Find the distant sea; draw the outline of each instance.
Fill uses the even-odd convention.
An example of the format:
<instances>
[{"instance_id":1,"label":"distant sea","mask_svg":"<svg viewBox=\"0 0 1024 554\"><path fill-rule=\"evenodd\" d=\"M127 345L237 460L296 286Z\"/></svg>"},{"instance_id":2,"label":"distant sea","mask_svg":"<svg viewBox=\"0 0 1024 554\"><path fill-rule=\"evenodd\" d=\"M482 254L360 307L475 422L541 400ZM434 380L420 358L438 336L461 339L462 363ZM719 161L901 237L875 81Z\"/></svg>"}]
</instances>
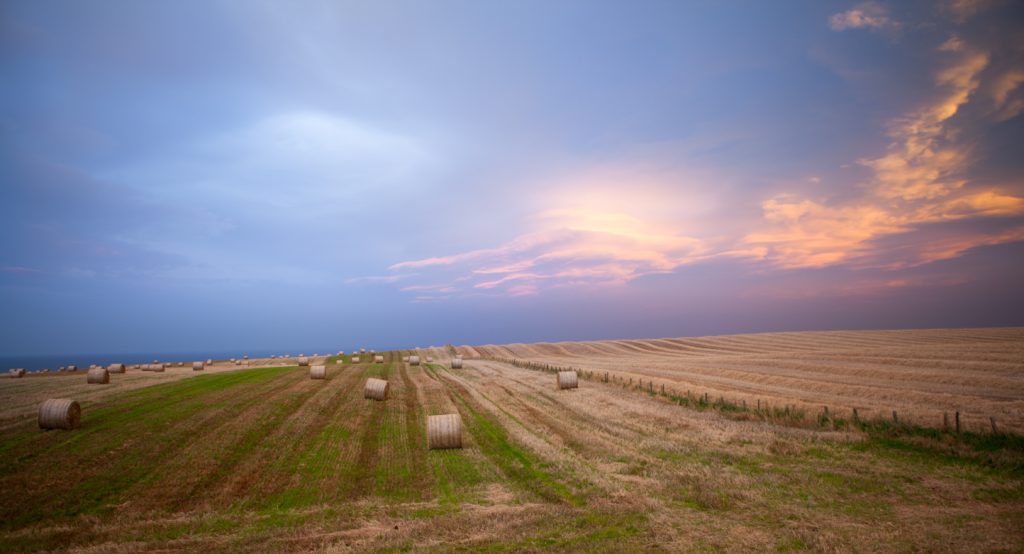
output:
<instances>
[{"instance_id":1,"label":"distant sea","mask_svg":"<svg viewBox=\"0 0 1024 554\"><path fill-rule=\"evenodd\" d=\"M0 356L0 373L4 373L10 368L24 368L28 373L48 369L54 372L62 366L75 365L80 369L95 365L105 366L115 363L135 364L150 363L154 360L165 362L183 362L204 361L208 359L221 360L241 357L246 354L251 358L267 358L271 356L289 354L295 357L301 353L309 355L316 353L321 355L334 354L339 350L267 351L254 350L242 352L212 351L130 354L90 354L23 356Z\"/></svg>"}]
</instances>

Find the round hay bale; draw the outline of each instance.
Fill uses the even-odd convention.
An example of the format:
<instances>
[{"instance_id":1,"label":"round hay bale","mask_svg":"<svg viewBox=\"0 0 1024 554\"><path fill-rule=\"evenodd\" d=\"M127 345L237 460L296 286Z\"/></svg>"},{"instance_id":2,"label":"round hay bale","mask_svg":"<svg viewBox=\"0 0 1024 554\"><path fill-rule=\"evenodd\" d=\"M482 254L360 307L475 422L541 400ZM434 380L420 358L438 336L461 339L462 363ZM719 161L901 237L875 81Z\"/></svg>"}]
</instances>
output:
<instances>
[{"instance_id":1,"label":"round hay bale","mask_svg":"<svg viewBox=\"0 0 1024 554\"><path fill-rule=\"evenodd\" d=\"M461 429L461 417L457 414L447 414L443 415L428 416L427 426L428 444L429 449L445 449L462 448Z\"/></svg>"},{"instance_id":2,"label":"round hay bale","mask_svg":"<svg viewBox=\"0 0 1024 554\"><path fill-rule=\"evenodd\" d=\"M366 353L366 349L364 348L360 348L359 351L361 353Z\"/></svg>"},{"instance_id":3,"label":"round hay bale","mask_svg":"<svg viewBox=\"0 0 1024 554\"><path fill-rule=\"evenodd\" d=\"M63 399L49 399L44 401L40 406L38 417L38 424L41 429L72 429L76 428L80 425L81 415L81 409L79 403L71 399L61 398Z\"/></svg>"},{"instance_id":4,"label":"round hay bale","mask_svg":"<svg viewBox=\"0 0 1024 554\"><path fill-rule=\"evenodd\" d=\"M409 361L409 356L403 356L402 358L402 362L404 363L408 363Z\"/></svg>"},{"instance_id":5,"label":"round hay bale","mask_svg":"<svg viewBox=\"0 0 1024 554\"><path fill-rule=\"evenodd\" d=\"M212 365L214 363L212 359L208 359L206 362L206 365Z\"/></svg>"},{"instance_id":6,"label":"round hay bale","mask_svg":"<svg viewBox=\"0 0 1024 554\"><path fill-rule=\"evenodd\" d=\"M571 389L578 388L578 374L574 371L559 371L557 376L558 386L559 389Z\"/></svg>"},{"instance_id":7,"label":"round hay bale","mask_svg":"<svg viewBox=\"0 0 1024 554\"><path fill-rule=\"evenodd\" d=\"M109 373L125 373L126 369L125 364L121 363L115 363L108 365L107 369Z\"/></svg>"},{"instance_id":8,"label":"round hay bale","mask_svg":"<svg viewBox=\"0 0 1024 554\"><path fill-rule=\"evenodd\" d=\"M243 360L248 360L249 358L250 357L246 354L247 355L243 355Z\"/></svg>"},{"instance_id":9,"label":"round hay bale","mask_svg":"<svg viewBox=\"0 0 1024 554\"><path fill-rule=\"evenodd\" d=\"M87 374L87 384L107 384L110 382L109 373L106 368L98 367L89 370Z\"/></svg>"},{"instance_id":10,"label":"round hay bale","mask_svg":"<svg viewBox=\"0 0 1024 554\"><path fill-rule=\"evenodd\" d=\"M303 355L298 358L297 363L298 366L308 366L309 364L309 359Z\"/></svg>"},{"instance_id":11,"label":"round hay bale","mask_svg":"<svg viewBox=\"0 0 1024 554\"><path fill-rule=\"evenodd\" d=\"M429 356L426 359L426 360L428 363L432 363L434 361L433 357Z\"/></svg>"},{"instance_id":12,"label":"round hay bale","mask_svg":"<svg viewBox=\"0 0 1024 554\"><path fill-rule=\"evenodd\" d=\"M314 365L310 367L310 379L326 379L326 365Z\"/></svg>"},{"instance_id":13,"label":"round hay bale","mask_svg":"<svg viewBox=\"0 0 1024 554\"><path fill-rule=\"evenodd\" d=\"M9 373L12 378L22 378L25 374L25 370L22 368L9 368Z\"/></svg>"},{"instance_id":14,"label":"round hay bale","mask_svg":"<svg viewBox=\"0 0 1024 554\"><path fill-rule=\"evenodd\" d=\"M358 356L353 356L350 358L351 362L352 363L360 363L360 357Z\"/></svg>"},{"instance_id":15,"label":"round hay bale","mask_svg":"<svg viewBox=\"0 0 1024 554\"><path fill-rule=\"evenodd\" d=\"M416 366L420 365L420 357L418 356L409 356L409 362L407 362L411 365Z\"/></svg>"},{"instance_id":16,"label":"round hay bale","mask_svg":"<svg viewBox=\"0 0 1024 554\"><path fill-rule=\"evenodd\" d=\"M202 361L197 361L192 363L192 367L193 371L201 371L205 369L205 365Z\"/></svg>"},{"instance_id":17,"label":"round hay bale","mask_svg":"<svg viewBox=\"0 0 1024 554\"><path fill-rule=\"evenodd\" d=\"M385 380L374 378L368 378L364 388L364 398L382 401L386 399L389 383Z\"/></svg>"},{"instance_id":18,"label":"round hay bale","mask_svg":"<svg viewBox=\"0 0 1024 554\"><path fill-rule=\"evenodd\" d=\"M375 363L379 364L384 363L384 357L381 355L375 355L374 358L374 363Z\"/></svg>"},{"instance_id":19,"label":"round hay bale","mask_svg":"<svg viewBox=\"0 0 1024 554\"><path fill-rule=\"evenodd\" d=\"M184 367L184 362L178 362L177 365L177 367Z\"/></svg>"},{"instance_id":20,"label":"round hay bale","mask_svg":"<svg viewBox=\"0 0 1024 554\"><path fill-rule=\"evenodd\" d=\"M64 368L68 371L77 371L77 366L75 365L69 365Z\"/></svg>"},{"instance_id":21,"label":"round hay bale","mask_svg":"<svg viewBox=\"0 0 1024 554\"><path fill-rule=\"evenodd\" d=\"M454 369L461 369L463 366L463 360L460 358L454 358L451 362L451 368Z\"/></svg>"},{"instance_id":22,"label":"round hay bale","mask_svg":"<svg viewBox=\"0 0 1024 554\"><path fill-rule=\"evenodd\" d=\"M150 364L149 367L149 371L160 372L164 372L165 370L164 364Z\"/></svg>"}]
</instances>

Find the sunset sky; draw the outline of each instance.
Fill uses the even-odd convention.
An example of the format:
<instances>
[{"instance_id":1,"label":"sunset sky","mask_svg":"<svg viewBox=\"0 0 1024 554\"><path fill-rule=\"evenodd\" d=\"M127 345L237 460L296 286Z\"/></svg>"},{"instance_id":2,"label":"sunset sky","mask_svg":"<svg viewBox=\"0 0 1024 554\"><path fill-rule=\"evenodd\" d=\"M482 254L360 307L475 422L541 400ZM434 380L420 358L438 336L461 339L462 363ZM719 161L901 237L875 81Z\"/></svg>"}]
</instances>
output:
<instances>
[{"instance_id":1,"label":"sunset sky","mask_svg":"<svg viewBox=\"0 0 1024 554\"><path fill-rule=\"evenodd\" d=\"M290 350L675 336L786 330L1024 325L1024 3L977 0L901 2L589 2L282 2L32 2L0 4L0 352L11 354L277 348Z\"/></svg>"}]
</instances>

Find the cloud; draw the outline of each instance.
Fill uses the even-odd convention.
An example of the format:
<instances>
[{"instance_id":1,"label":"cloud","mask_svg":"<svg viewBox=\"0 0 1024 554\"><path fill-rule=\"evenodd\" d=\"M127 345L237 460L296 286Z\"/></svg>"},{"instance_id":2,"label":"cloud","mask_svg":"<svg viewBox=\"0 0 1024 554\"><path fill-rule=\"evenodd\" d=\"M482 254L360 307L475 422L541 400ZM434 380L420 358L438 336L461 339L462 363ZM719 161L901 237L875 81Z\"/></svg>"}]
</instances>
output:
<instances>
[{"instance_id":1,"label":"cloud","mask_svg":"<svg viewBox=\"0 0 1024 554\"><path fill-rule=\"evenodd\" d=\"M900 26L898 22L890 18L886 7L874 2L864 2L849 10L832 15L829 19L829 27L836 31L842 31L848 29L858 29L862 28L875 29L896 28Z\"/></svg>"},{"instance_id":2,"label":"cloud","mask_svg":"<svg viewBox=\"0 0 1024 554\"><path fill-rule=\"evenodd\" d=\"M822 267L842 263L864 263L892 267L920 264L958 256L974 247L1023 240L1019 228L995 234L966 234L944 243L922 246L900 262L880 261L878 239L891 235L909 233L924 225L978 218L1014 217L1024 214L1024 198L998 189L971 190L968 186L969 147L957 141L958 134L950 123L979 87L981 74L988 64L990 54L969 48L961 39L954 37L939 46L939 50L955 58L935 75L935 83L939 93L935 99L890 123L888 152L883 157L860 160L860 164L872 170L872 178L864 187L866 195L844 203L810 199L794 194L782 194L764 201L762 207L768 227L748 234L733 254L757 258L785 268Z\"/></svg>"},{"instance_id":3,"label":"cloud","mask_svg":"<svg viewBox=\"0 0 1024 554\"><path fill-rule=\"evenodd\" d=\"M1020 94L1022 90L1021 84L1024 83L1024 70L1019 67L1012 67L1001 74L994 80L990 89L990 93L993 104L993 110L996 121L1006 121L1024 112L1024 95Z\"/></svg>"},{"instance_id":4,"label":"cloud","mask_svg":"<svg viewBox=\"0 0 1024 554\"><path fill-rule=\"evenodd\" d=\"M534 218L536 230L517 237L497 247L475 250L459 254L401 262L390 267L395 271L430 268L443 272L448 277L445 285L407 286L406 291L469 292L503 294L518 296L533 294L545 288L567 286L597 286L620 285L646 275L671 272L681 266L702 259L709 251L704 242L623 212L609 213L577 208L558 208L542 212Z\"/></svg>"}]
</instances>

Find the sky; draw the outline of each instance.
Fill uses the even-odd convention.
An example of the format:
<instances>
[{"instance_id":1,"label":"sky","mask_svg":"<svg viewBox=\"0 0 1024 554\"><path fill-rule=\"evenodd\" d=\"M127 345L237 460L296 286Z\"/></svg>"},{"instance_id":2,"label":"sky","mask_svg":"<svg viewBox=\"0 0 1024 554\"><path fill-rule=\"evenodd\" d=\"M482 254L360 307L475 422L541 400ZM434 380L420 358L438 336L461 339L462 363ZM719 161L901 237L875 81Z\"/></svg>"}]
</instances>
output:
<instances>
[{"instance_id":1,"label":"sky","mask_svg":"<svg viewBox=\"0 0 1024 554\"><path fill-rule=\"evenodd\" d=\"M7 1L0 10L0 354L29 354L257 349L313 350L676 336L798 330L1024 325L1024 5L1008 0L874 1L522 1L513 2Z\"/></svg>"}]
</instances>

